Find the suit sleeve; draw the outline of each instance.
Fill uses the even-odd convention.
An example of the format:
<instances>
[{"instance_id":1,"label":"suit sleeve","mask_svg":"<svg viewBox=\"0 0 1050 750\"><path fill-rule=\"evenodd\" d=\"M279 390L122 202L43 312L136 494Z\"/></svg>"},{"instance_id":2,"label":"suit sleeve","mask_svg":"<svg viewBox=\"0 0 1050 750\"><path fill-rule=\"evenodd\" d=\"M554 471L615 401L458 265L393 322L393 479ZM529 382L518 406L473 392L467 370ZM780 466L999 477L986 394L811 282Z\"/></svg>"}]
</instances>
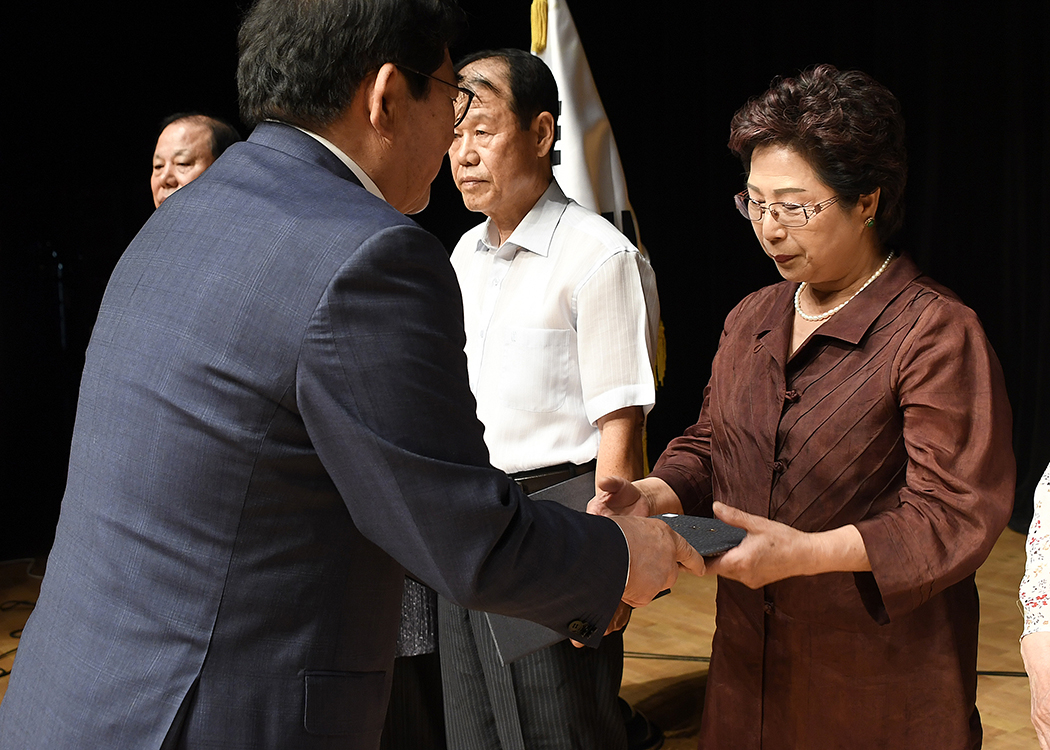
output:
<instances>
[{"instance_id":1,"label":"suit sleeve","mask_svg":"<svg viewBox=\"0 0 1050 750\"><path fill-rule=\"evenodd\" d=\"M381 231L358 248L333 278L306 332L297 375L298 404L319 456L343 498L358 529L420 579L460 605L531 619L568 635L570 622L580 620L595 627L590 642L598 641L622 594L627 568L627 548L619 528L607 519L585 516L555 505L530 502L506 476L491 467L467 379L460 291L444 249L435 238L415 226L399 226Z\"/></svg>"}]
</instances>

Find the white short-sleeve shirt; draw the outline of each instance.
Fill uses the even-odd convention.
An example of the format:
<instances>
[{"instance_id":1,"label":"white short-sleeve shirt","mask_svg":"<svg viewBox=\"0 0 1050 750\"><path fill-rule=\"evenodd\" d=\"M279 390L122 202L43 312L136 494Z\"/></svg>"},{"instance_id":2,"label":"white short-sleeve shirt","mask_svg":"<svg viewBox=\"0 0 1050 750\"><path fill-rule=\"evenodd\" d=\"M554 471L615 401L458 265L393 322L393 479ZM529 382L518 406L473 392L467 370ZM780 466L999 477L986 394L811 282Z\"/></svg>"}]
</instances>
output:
<instances>
[{"instance_id":1,"label":"white short-sleeve shirt","mask_svg":"<svg viewBox=\"0 0 1050 750\"><path fill-rule=\"evenodd\" d=\"M566 197L554 181L502 246L496 247L498 233L488 220L463 235L452 254L452 262L463 292L469 378L493 465L510 473L566 463L582 464L596 458L600 436L595 421L620 408L639 405L647 413L656 400L653 370L659 323L659 305L654 274L648 260L610 223Z\"/></svg>"}]
</instances>

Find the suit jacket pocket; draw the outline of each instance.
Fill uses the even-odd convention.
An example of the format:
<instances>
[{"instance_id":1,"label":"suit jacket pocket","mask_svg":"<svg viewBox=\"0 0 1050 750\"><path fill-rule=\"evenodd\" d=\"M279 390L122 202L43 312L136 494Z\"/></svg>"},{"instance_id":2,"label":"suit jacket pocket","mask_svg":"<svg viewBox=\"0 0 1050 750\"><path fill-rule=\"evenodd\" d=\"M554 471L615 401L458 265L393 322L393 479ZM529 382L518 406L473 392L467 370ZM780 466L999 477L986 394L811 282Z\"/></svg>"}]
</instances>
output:
<instances>
[{"instance_id":1,"label":"suit jacket pocket","mask_svg":"<svg viewBox=\"0 0 1050 750\"><path fill-rule=\"evenodd\" d=\"M305 688L304 726L307 733L317 735L346 735L381 731L385 717L386 701L384 697L388 688L387 672L339 672L306 670L305 675Z\"/></svg>"}]
</instances>

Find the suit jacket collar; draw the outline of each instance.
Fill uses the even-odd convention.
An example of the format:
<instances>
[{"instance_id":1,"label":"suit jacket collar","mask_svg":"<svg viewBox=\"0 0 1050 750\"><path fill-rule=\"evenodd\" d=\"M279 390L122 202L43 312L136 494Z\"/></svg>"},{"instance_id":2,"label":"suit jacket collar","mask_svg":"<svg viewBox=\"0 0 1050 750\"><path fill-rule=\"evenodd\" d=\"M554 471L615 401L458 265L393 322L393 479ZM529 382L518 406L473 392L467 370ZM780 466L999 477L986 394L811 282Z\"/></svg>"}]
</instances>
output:
<instances>
[{"instance_id":1,"label":"suit jacket collar","mask_svg":"<svg viewBox=\"0 0 1050 750\"><path fill-rule=\"evenodd\" d=\"M362 186L361 182L341 160L321 143L306 133L290 125L273 121L267 121L258 124L249 137L249 142L279 151L329 171L341 178Z\"/></svg>"}]
</instances>

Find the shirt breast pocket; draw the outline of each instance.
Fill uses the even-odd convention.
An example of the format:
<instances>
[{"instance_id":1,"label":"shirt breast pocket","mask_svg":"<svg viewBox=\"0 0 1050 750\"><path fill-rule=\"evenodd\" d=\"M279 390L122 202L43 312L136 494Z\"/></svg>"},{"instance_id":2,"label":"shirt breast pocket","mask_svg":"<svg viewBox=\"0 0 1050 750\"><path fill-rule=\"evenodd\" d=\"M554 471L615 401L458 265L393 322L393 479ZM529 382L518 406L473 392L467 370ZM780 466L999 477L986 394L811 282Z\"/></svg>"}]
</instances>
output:
<instances>
[{"instance_id":1,"label":"shirt breast pocket","mask_svg":"<svg viewBox=\"0 0 1050 750\"><path fill-rule=\"evenodd\" d=\"M501 344L500 378L498 392L501 403L508 408L533 412L554 412L565 403L570 363L573 353L574 331L560 329L512 328L503 333Z\"/></svg>"}]
</instances>

